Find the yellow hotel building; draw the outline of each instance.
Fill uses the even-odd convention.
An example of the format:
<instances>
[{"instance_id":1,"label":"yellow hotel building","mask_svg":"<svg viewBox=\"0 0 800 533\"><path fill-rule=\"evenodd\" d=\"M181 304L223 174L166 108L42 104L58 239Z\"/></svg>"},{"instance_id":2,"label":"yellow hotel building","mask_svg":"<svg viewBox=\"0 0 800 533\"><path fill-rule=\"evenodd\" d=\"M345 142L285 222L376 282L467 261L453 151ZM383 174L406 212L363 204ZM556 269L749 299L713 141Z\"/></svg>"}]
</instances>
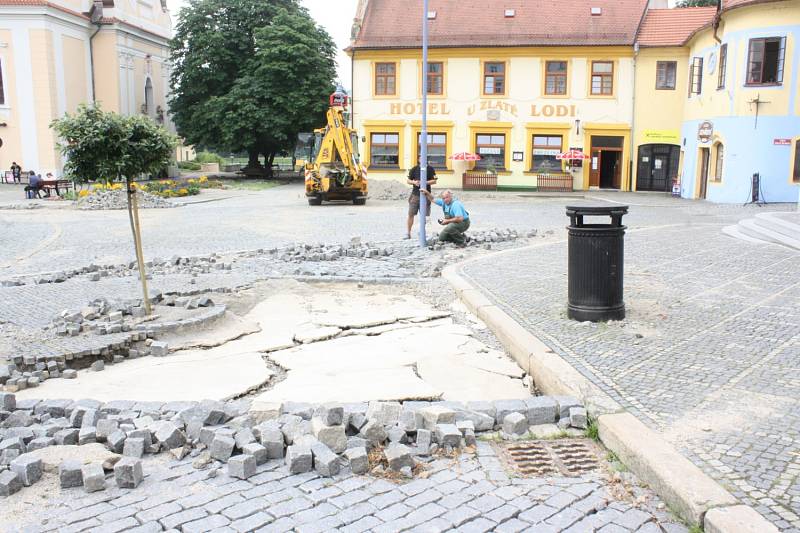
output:
<instances>
[{"instance_id":1,"label":"yellow hotel building","mask_svg":"<svg viewBox=\"0 0 800 533\"><path fill-rule=\"evenodd\" d=\"M642 0L606 0L559 3L541 0L492 2L459 2L455 0L431 0L428 15L430 37L428 114L429 126L429 160L437 170L440 186L461 187L464 164L447 159L451 153L465 151L479 154L482 159L469 167L497 173L498 188L534 188L543 172L558 173L571 177L573 188L608 187L629 191L631 183L630 161L633 118L634 40L647 3ZM353 67L353 124L366 139L364 154L371 178L401 178L416 161L421 120L421 1L368 0L360 2L351 49ZM556 154L574 148L591 155L591 159L570 168L555 158Z\"/></svg>"},{"instance_id":2,"label":"yellow hotel building","mask_svg":"<svg viewBox=\"0 0 800 533\"><path fill-rule=\"evenodd\" d=\"M79 104L98 101L104 109L127 114L144 113L169 126L166 100L169 89L168 57L171 22L165 0L0 0L0 169L8 170L13 160L21 165L24 171L33 170L44 175L49 171L59 176L63 165L50 124L52 120L76 109Z\"/></svg>"},{"instance_id":3,"label":"yellow hotel building","mask_svg":"<svg viewBox=\"0 0 800 533\"><path fill-rule=\"evenodd\" d=\"M429 0L428 130L429 160L437 170L440 186L461 187L464 170L489 171L497 176L498 189L541 189L545 177L555 174L572 183L573 190L599 189L672 191L674 183L682 196L728 202L743 198L751 174L776 159L781 175L768 178L783 185L768 196L774 201L796 201L789 154L795 154L800 122L794 114L797 59L795 40L799 0L724 0L719 8L667 9L666 1L628 0L513 0L479 2L451 0ZM365 140L362 153L372 179L402 179L417 159L422 106L421 22L423 1L361 0L355 17L351 41L353 125ZM695 166L703 176L722 175L723 153L713 148L717 136L754 121L752 107L727 102L753 100L753 86L740 74L759 59L746 51L751 39L770 38L786 45L784 84L760 84L754 91L774 103L761 105L760 112L784 116L780 132L765 117L763 129L754 132L772 147L773 137L789 140L779 153L740 171L730 164L719 188L711 177L707 196L695 177ZM696 58L716 54L714 34L723 42L734 37L740 41L730 45L728 92L706 83L699 98L698 78L703 68L707 77L718 76L707 56L704 68ZM697 149L697 125L706 119L720 124L711 140ZM589 156L582 164L569 166L554 156L574 148ZM752 159L746 152L746 134L740 133L741 147L731 142L730 158ZM476 152L482 160L469 164L448 159L455 152ZM724 114L742 117L740 121L719 117Z\"/></svg>"}]
</instances>

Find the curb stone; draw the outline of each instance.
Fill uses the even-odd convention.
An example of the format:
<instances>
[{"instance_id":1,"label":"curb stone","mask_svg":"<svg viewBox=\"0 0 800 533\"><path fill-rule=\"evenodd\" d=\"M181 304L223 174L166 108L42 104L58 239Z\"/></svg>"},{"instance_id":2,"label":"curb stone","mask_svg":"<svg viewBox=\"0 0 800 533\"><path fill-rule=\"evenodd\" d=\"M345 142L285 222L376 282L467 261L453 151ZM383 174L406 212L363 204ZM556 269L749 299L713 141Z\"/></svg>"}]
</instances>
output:
<instances>
[{"instance_id":1,"label":"curb stone","mask_svg":"<svg viewBox=\"0 0 800 533\"><path fill-rule=\"evenodd\" d=\"M739 533L778 533L779 529L765 519L751 507L744 505L737 505L728 507L711 509L706 513L704 521L704 533L725 533L735 531Z\"/></svg>"},{"instance_id":2,"label":"curb stone","mask_svg":"<svg viewBox=\"0 0 800 533\"><path fill-rule=\"evenodd\" d=\"M639 478L650 486L683 519L695 525L704 525L707 533L778 532L777 528L751 507L739 504L735 497L676 450L659 435L648 428L603 391L491 301L481 289L459 273L466 264L487 258L485 254L448 266L442 271L442 278L448 281L467 308L487 325L522 369L532 376L538 388L546 395L573 395L583 402L590 416L598 420L600 441L619 457ZM522 249L499 251L492 255L499 255Z\"/></svg>"}]
</instances>

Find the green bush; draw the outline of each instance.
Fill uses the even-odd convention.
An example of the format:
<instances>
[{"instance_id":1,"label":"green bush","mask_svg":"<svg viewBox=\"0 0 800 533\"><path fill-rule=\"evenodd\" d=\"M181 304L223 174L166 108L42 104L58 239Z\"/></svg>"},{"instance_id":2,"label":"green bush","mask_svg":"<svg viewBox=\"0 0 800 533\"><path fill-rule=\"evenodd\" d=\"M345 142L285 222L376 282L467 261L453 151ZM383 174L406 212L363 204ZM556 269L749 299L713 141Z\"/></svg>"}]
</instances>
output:
<instances>
[{"instance_id":1,"label":"green bush","mask_svg":"<svg viewBox=\"0 0 800 533\"><path fill-rule=\"evenodd\" d=\"M218 163L222 166L226 162L224 158L215 153L202 151L196 154L195 162L202 164L203 163Z\"/></svg>"},{"instance_id":2,"label":"green bush","mask_svg":"<svg viewBox=\"0 0 800 533\"><path fill-rule=\"evenodd\" d=\"M195 171L199 171L201 168L201 164L194 161L183 161L178 163L178 167L183 170Z\"/></svg>"}]
</instances>

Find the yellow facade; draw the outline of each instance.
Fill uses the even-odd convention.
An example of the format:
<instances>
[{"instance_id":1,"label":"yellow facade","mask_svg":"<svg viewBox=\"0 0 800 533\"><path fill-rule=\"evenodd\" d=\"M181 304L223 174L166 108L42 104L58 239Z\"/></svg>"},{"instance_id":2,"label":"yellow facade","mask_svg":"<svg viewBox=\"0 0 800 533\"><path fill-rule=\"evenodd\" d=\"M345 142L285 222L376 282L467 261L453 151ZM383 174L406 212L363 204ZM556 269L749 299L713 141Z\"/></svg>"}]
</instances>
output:
<instances>
[{"instance_id":1,"label":"yellow facade","mask_svg":"<svg viewBox=\"0 0 800 533\"><path fill-rule=\"evenodd\" d=\"M517 188L537 187L537 172L532 171L534 136L548 135L562 138L558 151L574 148L589 153L592 146L592 136L617 137L620 143L617 186L623 190L630 188L629 162L634 67L632 47L582 47L450 48L430 50L429 61L444 64L442 95L428 95L428 133L446 133L447 155L464 151L476 153L478 135L496 135L503 140L503 167L495 169L500 187ZM422 76L419 50L354 50L353 55L353 116L355 128L367 139L362 155L368 165L371 178L404 180L407 172L415 163L418 150L416 144L422 112L421 93ZM392 168L380 168L370 163L372 133L399 133L399 162ZM606 62L613 66L613 93L604 96L592 95L590 90L592 61ZM545 69L548 61L567 61L566 94L550 95L545 91ZM393 94L376 94L376 63L395 63L396 89ZM445 168L437 169L440 186L461 187L463 170L476 166L448 160ZM483 82L487 63L502 63L505 76L503 91L498 94L487 94ZM568 170L564 164L559 171L571 173L575 189L590 189L591 161L579 168Z\"/></svg>"},{"instance_id":2,"label":"yellow facade","mask_svg":"<svg viewBox=\"0 0 800 533\"><path fill-rule=\"evenodd\" d=\"M26 171L33 170L43 175L49 172L60 175L63 165L50 124L55 119L85 103L97 102L105 109L126 114L145 113L172 129L167 112L169 38L171 34L171 19L160 0L142 0L105 5L95 18L102 18L102 24L91 23L91 12L82 12L93 3L79 0L55 0L42 5L21 5L17 2L0 0L0 70L4 99L0 104L0 171L7 170L14 160Z\"/></svg>"},{"instance_id":3,"label":"yellow facade","mask_svg":"<svg viewBox=\"0 0 800 533\"><path fill-rule=\"evenodd\" d=\"M753 199L753 175L759 175L759 199L774 202L796 202L800 193L800 181L794 173L800 129L800 105L798 73L798 39L800 35L800 0L784 0L722 10L718 29L710 25L699 29L681 46L643 48L636 53L636 79L634 145L633 155L638 165L634 165L635 189L646 183L653 159L652 146L663 150L669 147L679 164L670 168L670 179L677 181L676 192L687 198L699 198L726 203L744 203ZM748 77L752 42L769 38L782 44L776 62L782 79L772 82L752 82ZM677 65L675 91L655 90L656 66L659 61L675 61ZM699 84L691 88L691 64L700 61ZM700 137L698 129L706 124L711 135Z\"/></svg>"}]
</instances>

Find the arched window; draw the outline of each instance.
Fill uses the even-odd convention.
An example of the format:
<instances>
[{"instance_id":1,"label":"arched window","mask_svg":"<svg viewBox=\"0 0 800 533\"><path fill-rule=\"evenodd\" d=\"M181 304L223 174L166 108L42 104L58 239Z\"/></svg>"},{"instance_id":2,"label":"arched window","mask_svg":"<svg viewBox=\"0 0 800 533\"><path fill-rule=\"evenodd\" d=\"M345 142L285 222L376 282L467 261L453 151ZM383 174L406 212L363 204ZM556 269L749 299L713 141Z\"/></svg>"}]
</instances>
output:
<instances>
[{"instance_id":1,"label":"arched window","mask_svg":"<svg viewBox=\"0 0 800 533\"><path fill-rule=\"evenodd\" d=\"M155 111L153 89L152 83L150 78L148 77L145 84L145 99L144 106L145 114L152 117Z\"/></svg>"},{"instance_id":2,"label":"arched window","mask_svg":"<svg viewBox=\"0 0 800 533\"><path fill-rule=\"evenodd\" d=\"M715 165L714 178L715 181L722 181L723 170L724 150L724 146L722 143L718 143L715 145L716 149Z\"/></svg>"}]
</instances>

